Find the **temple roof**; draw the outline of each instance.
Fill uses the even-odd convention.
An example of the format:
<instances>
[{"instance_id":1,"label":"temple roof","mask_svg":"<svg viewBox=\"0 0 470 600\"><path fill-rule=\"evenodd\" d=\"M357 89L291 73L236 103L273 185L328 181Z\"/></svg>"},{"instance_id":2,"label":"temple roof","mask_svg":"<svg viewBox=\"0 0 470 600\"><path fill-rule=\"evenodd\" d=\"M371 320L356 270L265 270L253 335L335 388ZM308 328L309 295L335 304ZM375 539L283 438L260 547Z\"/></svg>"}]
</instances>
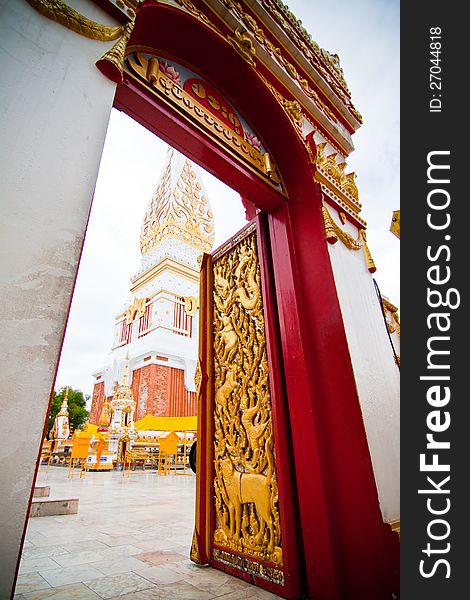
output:
<instances>
[{"instance_id":1,"label":"temple roof","mask_svg":"<svg viewBox=\"0 0 470 600\"><path fill-rule=\"evenodd\" d=\"M140 241L141 252L143 257L159 245L164 239L171 238L180 240L202 252L211 252L214 238L214 227L212 211L201 178L199 170L191 161L169 146L166 162L161 176L143 219Z\"/></svg>"}]
</instances>

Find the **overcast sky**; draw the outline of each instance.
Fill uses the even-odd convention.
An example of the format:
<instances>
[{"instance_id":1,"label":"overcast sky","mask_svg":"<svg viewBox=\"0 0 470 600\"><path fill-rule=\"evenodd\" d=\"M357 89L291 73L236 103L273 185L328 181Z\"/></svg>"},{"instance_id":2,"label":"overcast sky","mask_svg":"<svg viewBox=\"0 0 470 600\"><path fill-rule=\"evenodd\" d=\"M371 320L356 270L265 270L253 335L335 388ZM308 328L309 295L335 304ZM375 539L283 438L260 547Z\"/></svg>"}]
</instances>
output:
<instances>
[{"instance_id":1,"label":"overcast sky","mask_svg":"<svg viewBox=\"0 0 470 600\"><path fill-rule=\"evenodd\" d=\"M353 136L355 150L348 159L348 171L355 171L363 210L362 215L368 223L368 243L378 270L374 275L383 293L395 304L399 304L399 240L389 232L392 212L399 208L399 1L369 0L319 2L311 0L290 0L289 6L320 46L339 56L354 103L363 116L365 124ZM140 268L139 236L142 218L159 178L166 154L166 144L122 113L113 110L109 126L62 353L55 389L68 385L91 395L93 387L92 372L103 366L112 344L115 314L129 302L130 277ZM203 172L204 183L214 211L217 245L243 225L244 215L238 195L208 174Z\"/></svg>"}]
</instances>

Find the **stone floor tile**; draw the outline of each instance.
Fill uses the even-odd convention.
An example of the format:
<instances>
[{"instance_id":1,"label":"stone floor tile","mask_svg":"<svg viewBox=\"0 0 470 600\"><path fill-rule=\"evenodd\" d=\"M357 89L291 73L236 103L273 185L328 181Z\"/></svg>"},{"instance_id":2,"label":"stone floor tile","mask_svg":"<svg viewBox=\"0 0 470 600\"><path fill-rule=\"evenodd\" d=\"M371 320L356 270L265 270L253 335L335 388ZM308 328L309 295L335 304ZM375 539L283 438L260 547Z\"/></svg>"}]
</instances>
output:
<instances>
[{"instance_id":1,"label":"stone floor tile","mask_svg":"<svg viewBox=\"0 0 470 600\"><path fill-rule=\"evenodd\" d=\"M32 572L34 573L19 574L17 580L16 588L15 592L18 594L23 594L31 591L44 589L50 587L49 583L37 572Z\"/></svg>"},{"instance_id":2,"label":"stone floor tile","mask_svg":"<svg viewBox=\"0 0 470 600\"><path fill-rule=\"evenodd\" d=\"M55 545L53 546L49 545L37 547L31 545L24 548L22 557L25 559L39 558L46 557L54 557L55 555L66 554L68 551L65 546L59 545Z\"/></svg>"},{"instance_id":3,"label":"stone floor tile","mask_svg":"<svg viewBox=\"0 0 470 600\"><path fill-rule=\"evenodd\" d=\"M122 558L110 560L101 560L95 563L92 563L92 566L99 570L104 575L117 575L131 572L135 572L145 564L131 556L127 556Z\"/></svg>"},{"instance_id":4,"label":"stone floor tile","mask_svg":"<svg viewBox=\"0 0 470 600\"><path fill-rule=\"evenodd\" d=\"M214 570L209 567L198 565L192 562L186 557L184 559L179 561L179 562L168 564L168 567L178 573L181 573L187 576L199 575Z\"/></svg>"},{"instance_id":5,"label":"stone floor tile","mask_svg":"<svg viewBox=\"0 0 470 600\"><path fill-rule=\"evenodd\" d=\"M256 598L253 594L253 586L250 586L250 588L244 589L240 589L229 592L229 593L218 596L216 596L217 600L256 600Z\"/></svg>"},{"instance_id":6,"label":"stone floor tile","mask_svg":"<svg viewBox=\"0 0 470 600\"><path fill-rule=\"evenodd\" d=\"M100 560L101 556L100 552L94 551L82 551L80 552L72 552L65 554L55 556L54 559L61 567L67 567L76 565L80 565L88 563L92 563Z\"/></svg>"},{"instance_id":7,"label":"stone floor tile","mask_svg":"<svg viewBox=\"0 0 470 600\"><path fill-rule=\"evenodd\" d=\"M159 591L166 600L211 600L215 597L211 593L199 589L184 581L179 581L171 584L159 586Z\"/></svg>"},{"instance_id":8,"label":"stone floor tile","mask_svg":"<svg viewBox=\"0 0 470 600\"><path fill-rule=\"evenodd\" d=\"M123 558L139 554L141 553L141 549L130 545L122 546L107 547L100 549L99 553L101 561L102 560L110 561L115 560L119 560Z\"/></svg>"},{"instance_id":9,"label":"stone floor tile","mask_svg":"<svg viewBox=\"0 0 470 600\"><path fill-rule=\"evenodd\" d=\"M274 600L280 596L278 596L268 591L258 587L250 586L252 589L252 593L253 599L260 600Z\"/></svg>"},{"instance_id":10,"label":"stone floor tile","mask_svg":"<svg viewBox=\"0 0 470 600\"><path fill-rule=\"evenodd\" d=\"M181 561L181 554L170 551L156 550L158 551L142 553L134 555L135 558L141 561L154 566L167 565L165 564L177 563Z\"/></svg>"},{"instance_id":11,"label":"stone floor tile","mask_svg":"<svg viewBox=\"0 0 470 600\"><path fill-rule=\"evenodd\" d=\"M84 479L67 479L67 469L52 466L46 479L40 472L37 485L45 482L51 486L51 497L80 497L79 513L75 515L56 516L30 520L27 528L24 562L34 559L52 559L58 566L52 569L39 569L38 573L24 574L19 577L40 576L53 588L37 589L25 592L17 588L17 600L39 600L50 597L56 600L76 598L70 594L88 594L87 598L102 597L97 590L91 590L84 582L107 580L103 593L106 597L127 600L191 600L210 598L229 600L265 600L277 597L238 579L211 568L201 568L190 562L188 556L194 523L194 507L195 479L188 477L159 477L153 472L136 472L129 478L123 478L119 472L99 473L88 473ZM93 558L95 551L99 558L93 562L60 567L56 562L62 554L62 548L80 560ZM110 590L110 579L128 577L148 587L140 591L134 587Z\"/></svg>"},{"instance_id":12,"label":"stone floor tile","mask_svg":"<svg viewBox=\"0 0 470 600\"><path fill-rule=\"evenodd\" d=\"M96 592L99 596L105 600L118 597L127 594L139 591L146 590L156 587L153 583L142 577L134 573L127 573L125 574L103 577L84 582L89 588Z\"/></svg>"},{"instance_id":13,"label":"stone floor tile","mask_svg":"<svg viewBox=\"0 0 470 600\"><path fill-rule=\"evenodd\" d=\"M86 563L81 565L76 565L68 567L40 571L41 576L53 587L58 587L74 583L81 583L88 579L97 578L102 576L102 572Z\"/></svg>"},{"instance_id":14,"label":"stone floor tile","mask_svg":"<svg viewBox=\"0 0 470 600\"><path fill-rule=\"evenodd\" d=\"M175 550L181 551L181 547L175 544L172 539L165 538L159 537L150 539L143 537L142 539L146 541L140 541L133 545L141 549L141 551L148 552L160 550L164 550L171 551Z\"/></svg>"},{"instance_id":15,"label":"stone floor tile","mask_svg":"<svg viewBox=\"0 0 470 600\"><path fill-rule=\"evenodd\" d=\"M171 537L171 538L174 543L186 548L188 556L190 551L192 540L192 531L190 534L186 533L186 534L175 535Z\"/></svg>"},{"instance_id":16,"label":"stone floor tile","mask_svg":"<svg viewBox=\"0 0 470 600\"><path fill-rule=\"evenodd\" d=\"M22 600L101 600L100 596L99 596L84 584L79 583L77 584L73 584L30 593L24 595Z\"/></svg>"},{"instance_id":17,"label":"stone floor tile","mask_svg":"<svg viewBox=\"0 0 470 600\"><path fill-rule=\"evenodd\" d=\"M66 544L61 545L64 549L71 553L75 552L88 551L98 551L104 549L108 547L105 543L96 539L92 539L82 540L78 540L72 541ZM81 534L77 534L77 538L78 536Z\"/></svg>"},{"instance_id":18,"label":"stone floor tile","mask_svg":"<svg viewBox=\"0 0 470 600\"><path fill-rule=\"evenodd\" d=\"M116 535L102 534L99 538L100 543L109 547L112 547L126 545L132 545L138 547L138 545L142 540L142 536L138 537L126 535Z\"/></svg>"},{"instance_id":19,"label":"stone floor tile","mask_svg":"<svg viewBox=\"0 0 470 600\"><path fill-rule=\"evenodd\" d=\"M141 565L135 568L134 572L156 584L169 584L183 580L185 576L165 567L157 566L151 566L141 562Z\"/></svg>"},{"instance_id":20,"label":"stone floor tile","mask_svg":"<svg viewBox=\"0 0 470 600\"><path fill-rule=\"evenodd\" d=\"M34 558L26 558L20 562L19 574L33 573L42 570L57 568L59 565L55 560L49 557L38 557Z\"/></svg>"}]
</instances>

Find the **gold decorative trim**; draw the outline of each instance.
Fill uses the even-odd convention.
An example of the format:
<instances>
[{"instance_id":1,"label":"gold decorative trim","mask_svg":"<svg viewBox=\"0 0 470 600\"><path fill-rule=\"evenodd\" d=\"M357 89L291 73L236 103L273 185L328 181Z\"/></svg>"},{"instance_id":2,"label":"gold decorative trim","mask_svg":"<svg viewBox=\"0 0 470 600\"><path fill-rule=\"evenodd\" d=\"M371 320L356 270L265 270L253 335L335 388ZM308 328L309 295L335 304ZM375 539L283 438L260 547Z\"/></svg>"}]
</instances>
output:
<instances>
[{"instance_id":1,"label":"gold decorative trim","mask_svg":"<svg viewBox=\"0 0 470 600\"><path fill-rule=\"evenodd\" d=\"M262 3L273 18L294 42L303 54L305 58L323 77L334 90L346 106L349 111L359 123L362 123L362 117L351 101L351 95L344 77L343 69L340 64L340 59L337 54L333 54L322 48L317 44L295 16L280 0L262 0Z\"/></svg>"},{"instance_id":2,"label":"gold decorative trim","mask_svg":"<svg viewBox=\"0 0 470 600\"><path fill-rule=\"evenodd\" d=\"M360 212L361 208L358 190L355 180L356 174L353 172L346 174L345 170L347 162L337 163L336 158L336 151L328 155L325 154L325 148L328 142L323 142L316 145L316 156L315 161L317 169L316 179L325 183L328 187L332 187L343 199L350 208L356 213Z\"/></svg>"},{"instance_id":3,"label":"gold decorative trim","mask_svg":"<svg viewBox=\"0 0 470 600\"><path fill-rule=\"evenodd\" d=\"M328 197L331 202L339 207L338 210L343 210L352 217L365 228L367 227L367 223L358 213L356 208L351 208L351 203L344 194L342 194L327 180L323 177L321 172L317 171L314 176L315 180L319 182L322 191L326 197Z\"/></svg>"},{"instance_id":4,"label":"gold decorative trim","mask_svg":"<svg viewBox=\"0 0 470 600\"><path fill-rule=\"evenodd\" d=\"M231 0L222 0L225 6L238 18L243 21L245 25L252 33L255 39L261 44L268 54L278 62L285 70L300 86L306 95L310 97L321 111L331 120L338 122L337 118L327 105L323 102L315 91L310 86L307 80L299 74L295 66L290 61L286 59L281 49L275 46L268 38L255 19L242 8L241 4ZM349 98L330 74L321 63L323 60L313 54L311 55L315 57L313 66L330 86L341 100L349 112L361 123L362 119ZM324 53L322 57L325 62L326 59Z\"/></svg>"},{"instance_id":5,"label":"gold decorative trim","mask_svg":"<svg viewBox=\"0 0 470 600\"><path fill-rule=\"evenodd\" d=\"M322 210L327 240L330 244L334 244L339 240L341 240L345 246L349 249L357 251L361 249L363 239L360 231L356 240L348 233L340 228L334 221L325 205L323 203Z\"/></svg>"},{"instance_id":6,"label":"gold decorative trim","mask_svg":"<svg viewBox=\"0 0 470 600\"><path fill-rule=\"evenodd\" d=\"M197 8L190 0L176 0L177 4L178 4L182 7L189 13L207 26L214 31L221 35L219 30L215 26L204 13Z\"/></svg>"},{"instance_id":7,"label":"gold decorative trim","mask_svg":"<svg viewBox=\"0 0 470 600\"><path fill-rule=\"evenodd\" d=\"M384 311L386 317L388 312L390 312L392 317L392 322L387 319L387 327L389 332L392 333L397 332L399 338L401 333L399 316L397 307L391 303L388 299L381 295L382 304Z\"/></svg>"},{"instance_id":8,"label":"gold decorative trim","mask_svg":"<svg viewBox=\"0 0 470 600\"><path fill-rule=\"evenodd\" d=\"M124 26L121 36L114 46L99 59L96 64L100 71L110 79L116 83L123 81L123 72L125 53L127 45L134 27L134 22L130 22Z\"/></svg>"},{"instance_id":9,"label":"gold decorative trim","mask_svg":"<svg viewBox=\"0 0 470 600\"><path fill-rule=\"evenodd\" d=\"M234 36L227 35L227 39L230 44L240 55L245 61L253 67L257 67L255 61L253 60L256 53L252 38L250 37L245 29L239 26L234 32Z\"/></svg>"},{"instance_id":10,"label":"gold decorative trim","mask_svg":"<svg viewBox=\"0 0 470 600\"><path fill-rule=\"evenodd\" d=\"M214 473L215 519L214 543L220 548L258 560L267 561L279 567L283 565L279 504L271 403L260 271L256 243L256 232L252 232L213 262L214 291L213 299L215 401L214 414Z\"/></svg>"},{"instance_id":11,"label":"gold decorative trim","mask_svg":"<svg viewBox=\"0 0 470 600\"><path fill-rule=\"evenodd\" d=\"M362 238L363 242L363 249L367 268L371 274L377 270L373 259L370 251L367 244L366 239L366 233L365 229L359 229L359 233Z\"/></svg>"},{"instance_id":12,"label":"gold decorative trim","mask_svg":"<svg viewBox=\"0 0 470 600\"><path fill-rule=\"evenodd\" d=\"M196 390L196 396L199 397L201 389L202 377L202 372L201 363L199 359L196 366L196 368L194 377L194 381Z\"/></svg>"},{"instance_id":13,"label":"gold decorative trim","mask_svg":"<svg viewBox=\"0 0 470 600\"><path fill-rule=\"evenodd\" d=\"M400 210L396 210L398 211L393 211L391 223L390 228L390 232L394 234L399 240L400 238Z\"/></svg>"},{"instance_id":14,"label":"gold decorative trim","mask_svg":"<svg viewBox=\"0 0 470 600\"><path fill-rule=\"evenodd\" d=\"M193 535L190 553L190 560L196 564L202 564L199 553L198 544L197 542L196 531L193 531Z\"/></svg>"},{"instance_id":15,"label":"gold decorative trim","mask_svg":"<svg viewBox=\"0 0 470 600\"><path fill-rule=\"evenodd\" d=\"M147 60L140 51L126 57L125 65L126 71L130 76L137 77L143 81L147 88L175 110L189 120L197 127L202 130L230 152L271 185L278 191L282 193L279 173L276 166L271 159L268 166L266 162L265 155L260 152L206 109L191 96L184 91L178 84L167 76L159 69L157 56ZM155 58L151 69L149 69L149 63Z\"/></svg>"},{"instance_id":16,"label":"gold decorative trim","mask_svg":"<svg viewBox=\"0 0 470 600\"><path fill-rule=\"evenodd\" d=\"M135 279L132 283L131 293L135 293L167 269L175 274L184 278L192 283L199 283L199 273L198 271L180 263L170 258L165 258L165 259Z\"/></svg>"},{"instance_id":17,"label":"gold decorative trim","mask_svg":"<svg viewBox=\"0 0 470 600\"><path fill-rule=\"evenodd\" d=\"M99 41L112 41L118 39L122 34L126 26L106 26L91 20L84 16L61 0L26 0L32 7L44 16L87 38Z\"/></svg>"},{"instance_id":18,"label":"gold decorative trim","mask_svg":"<svg viewBox=\"0 0 470 600\"><path fill-rule=\"evenodd\" d=\"M256 230L256 222L253 222L247 226L240 232L230 239L223 245L216 250L212 255L213 261L217 260L234 247L238 244L245 238Z\"/></svg>"},{"instance_id":19,"label":"gold decorative trim","mask_svg":"<svg viewBox=\"0 0 470 600\"><path fill-rule=\"evenodd\" d=\"M388 523L392 531L398 534L400 538L400 520L396 520L389 523Z\"/></svg>"},{"instance_id":20,"label":"gold decorative trim","mask_svg":"<svg viewBox=\"0 0 470 600\"><path fill-rule=\"evenodd\" d=\"M326 239L329 244L334 244L339 240L349 249L356 251L363 249L367 268L371 274L376 271L376 267L366 241L366 233L364 229L359 229L357 239L355 239L348 233L340 228L332 218L325 204L323 202L322 209Z\"/></svg>"},{"instance_id":21,"label":"gold decorative trim","mask_svg":"<svg viewBox=\"0 0 470 600\"><path fill-rule=\"evenodd\" d=\"M298 102L294 100L283 99L283 107L289 116L296 130L305 145L304 137L302 131L302 125L303 121L302 108Z\"/></svg>"},{"instance_id":22,"label":"gold decorative trim","mask_svg":"<svg viewBox=\"0 0 470 600\"><path fill-rule=\"evenodd\" d=\"M308 61L322 60L330 72L338 81L344 90L350 95L343 71L340 65L340 60L338 56L320 48L302 24L290 10L279 0L262 0L262 4L271 15L286 32L291 39L295 42Z\"/></svg>"},{"instance_id":23,"label":"gold decorative trim","mask_svg":"<svg viewBox=\"0 0 470 600\"><path fill-rule=\"evenodd\" d=\"M147 301L147 298L135 298L133 302L125 312L124 314L126 322L129 325L137 316L142 317L145 313Z\"/></svg>"},{"instance_id":24,"label":"gold decorative trim","mask_svg":"<svg viewBox=\"0 0 470 600\"><path fill-rule=\"evenodd\" d=\"M196 316L199 309L199 297L188 296L184 298L185 302L185 312L190 316Z\"/></svg>"}]
</instances>

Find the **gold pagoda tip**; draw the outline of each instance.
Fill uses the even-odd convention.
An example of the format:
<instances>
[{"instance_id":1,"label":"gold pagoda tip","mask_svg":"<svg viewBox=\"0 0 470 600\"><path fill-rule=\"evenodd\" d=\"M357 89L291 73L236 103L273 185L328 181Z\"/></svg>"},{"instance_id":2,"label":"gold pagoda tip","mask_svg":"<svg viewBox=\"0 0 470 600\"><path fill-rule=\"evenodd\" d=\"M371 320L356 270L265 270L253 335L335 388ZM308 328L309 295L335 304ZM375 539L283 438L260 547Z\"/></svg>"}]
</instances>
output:
<instances>
[{"instance_id":1,"label":"gold pagoda tip","mask_svg":"<svg viewBox=\"0 0 470 600\"><path fill-rule=\"evenodd\" d=\"M391 222L390 230L399 240L400 238L400 210L396 210L398 211L393 211L392 221Z\"/></svg>"}]
</instances>

